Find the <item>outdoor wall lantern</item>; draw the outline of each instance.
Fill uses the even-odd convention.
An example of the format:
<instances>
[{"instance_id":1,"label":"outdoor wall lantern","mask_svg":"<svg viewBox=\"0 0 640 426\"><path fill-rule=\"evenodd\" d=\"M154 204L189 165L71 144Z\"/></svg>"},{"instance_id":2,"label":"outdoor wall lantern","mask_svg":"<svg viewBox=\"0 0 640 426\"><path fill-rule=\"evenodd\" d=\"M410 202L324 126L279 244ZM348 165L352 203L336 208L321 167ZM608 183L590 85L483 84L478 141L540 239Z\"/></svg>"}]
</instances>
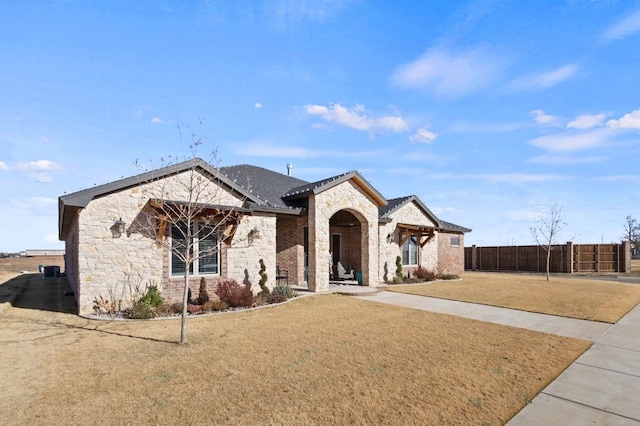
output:
<instances>
[{"instance_id":1,"label":"outdoor wall lantern","mask_svg":"<svg viewBox=\"0 0 640 426\"><path fill-rule=\"evenodd\" d=\"M253 243L254 240L262 238L261 237L260 232L258 228L256 227L254 227L248 234L248 239L250 244Z\"/></svg>"},{"instance_id":2,"label":"outdoor wall lantern","mask_svg":"<svg viewBox=\"0 0 640 426\"><path fill-rule=\"evenodd\" d=\"M395 242L395 234L393 233L389 233L387 236L387 242L391 243Z\"/></svg>"},{"instance_id":3,"label":"outdoor wall lantern","mask_svg":"<svg viewBox=\"0 0 640 426\"><path fill-rule=\"evenodd\" d=\"M126 223L120 218L114 223L114 227L115 231L114 236L115 238L119 238L126 230Z\"/></svg>"}]
</instances>

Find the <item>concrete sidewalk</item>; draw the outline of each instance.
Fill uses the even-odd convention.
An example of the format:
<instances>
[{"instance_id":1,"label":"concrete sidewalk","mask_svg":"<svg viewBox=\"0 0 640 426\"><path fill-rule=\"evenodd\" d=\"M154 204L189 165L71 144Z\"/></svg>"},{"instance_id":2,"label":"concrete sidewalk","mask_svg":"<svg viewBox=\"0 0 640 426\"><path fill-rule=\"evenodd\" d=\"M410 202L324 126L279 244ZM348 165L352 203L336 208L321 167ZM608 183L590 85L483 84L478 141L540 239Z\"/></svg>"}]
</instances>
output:
<instances>
[{"instance_id":1,"label":"concrete sidewalk","mask_svg":"<svg viewBox=\"0 0 640 426\"><path fill-rule=\"evenodd\" d=\"M441 313L532 330L569 337L579 338L584 340L595 341L613 325L599 322L574 319L497 307L408 294L386 291L366 299L373 301L401 306L428 311Z\"/></svg>"},{"instance_id":2,"label":"concrete sidewalk","mask_svg":"<svg viewBox=\"0 0 640 426\"><path fill-rule=\"evenodd\" d=\"M640 304L614 325L526 312L483 305L389 292L385 292L365 299L373 301L458 316L570 337L593 341L594 345L581 356L515 416L507 425L513 426L530 425L640 425Z\"/></svg>"}]
</instances>

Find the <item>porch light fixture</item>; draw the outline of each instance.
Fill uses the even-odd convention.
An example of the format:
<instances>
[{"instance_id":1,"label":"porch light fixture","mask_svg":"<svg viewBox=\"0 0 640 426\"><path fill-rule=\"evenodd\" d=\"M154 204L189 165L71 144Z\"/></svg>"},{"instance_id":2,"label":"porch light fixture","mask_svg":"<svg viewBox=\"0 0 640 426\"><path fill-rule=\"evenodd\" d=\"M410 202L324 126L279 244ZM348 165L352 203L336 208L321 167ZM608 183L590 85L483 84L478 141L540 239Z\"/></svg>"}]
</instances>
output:
<instances>
[{"instance_id":1,"label":"porch light fixture","mask_svg":"<svg viewBox=\"0 0 640 426\"><path fill-rule=\"evenodd\" d=\"M393 233L389 233L387 236L387 242L391 243L395 242L395 234Z\"/></svg>"},{"instance_id":2,"label":"porch light fixture","mask_svg":"<svg viewBox=\"0 0 640 426\"><path fill-rule=\"evenodd\" d=\"M126 230L126 223L120 218L114 223L114 227L116 232L114 237L119 238Z\"/></svg>"}]
</instances>

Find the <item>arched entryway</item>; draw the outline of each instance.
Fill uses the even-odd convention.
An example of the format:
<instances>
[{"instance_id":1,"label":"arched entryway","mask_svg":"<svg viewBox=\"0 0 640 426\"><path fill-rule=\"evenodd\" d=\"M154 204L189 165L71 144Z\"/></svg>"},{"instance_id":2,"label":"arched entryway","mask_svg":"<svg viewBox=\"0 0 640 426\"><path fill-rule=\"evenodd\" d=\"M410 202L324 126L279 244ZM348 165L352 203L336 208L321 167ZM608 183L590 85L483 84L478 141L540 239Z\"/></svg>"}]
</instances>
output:
<instances>
[{"instance_id":1,"label":"arched entryway","mask_svg":"<svg viewBox=\"0 0 640 426\"><path fill-rule=\"evenodd\" d=\"M329 222L330 246L329 250L331 254L331 280L349 281L353 281L357 279L357 273L362 273L363 267L363 258L367 256L363 249L362 232L363 227L361 221L365 220L360 213L360 220L354 212L346 209L337 212L330 218Z\"/></svg>"}]
</instances>

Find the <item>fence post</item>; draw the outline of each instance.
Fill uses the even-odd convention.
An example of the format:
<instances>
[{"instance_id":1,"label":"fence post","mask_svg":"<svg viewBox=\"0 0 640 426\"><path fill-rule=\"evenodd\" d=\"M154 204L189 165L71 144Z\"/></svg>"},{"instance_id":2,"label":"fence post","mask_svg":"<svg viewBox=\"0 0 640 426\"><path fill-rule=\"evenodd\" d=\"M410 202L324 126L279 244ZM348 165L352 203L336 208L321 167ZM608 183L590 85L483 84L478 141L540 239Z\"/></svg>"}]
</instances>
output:
<instances>
[{"instance_id":1,"label":"fence post","mask_svg":"<svg viewBox=\"0 0 640 426\"><path fill-rule=\"evenodd\" d=\"M518 247L516 244L515 249L515 256L516 268L516 272L519 272L518 255Z\"/></svg>"},{"instance_id":2,"label":"fence post","mask_svg":"<svg viewBox=\"0 0 640 426\"><path fill-rule=\"evenodd\" d=\"M478 267L477 256L477 247L474 243L474 245L472 245L471 260L471 268L473 271L477 271Z\"/></svg>"},{"instance_id":3,"label":"fence post","mask_svg":"<svg viewBox=\"0 0 640 426\"><path fill-rule=\"evenodd\" d=\"M622 244L622 248L623 254L622 259L624 267L625 268L620 270L626 273L630 273L631 271L631 245L630 241L623 241Z\"/></svg>"},{"instance_id":4,"label":"fence post","mask_svg":"<svg viewBox=\"0 0 640 426\"><path fill-rule=\"evenodd\" d=\"M566 271L570 274L574 273L573 266L573 243L569 240L566 244L567 251L566 262Z\"/></svg>"}]
</instances>

